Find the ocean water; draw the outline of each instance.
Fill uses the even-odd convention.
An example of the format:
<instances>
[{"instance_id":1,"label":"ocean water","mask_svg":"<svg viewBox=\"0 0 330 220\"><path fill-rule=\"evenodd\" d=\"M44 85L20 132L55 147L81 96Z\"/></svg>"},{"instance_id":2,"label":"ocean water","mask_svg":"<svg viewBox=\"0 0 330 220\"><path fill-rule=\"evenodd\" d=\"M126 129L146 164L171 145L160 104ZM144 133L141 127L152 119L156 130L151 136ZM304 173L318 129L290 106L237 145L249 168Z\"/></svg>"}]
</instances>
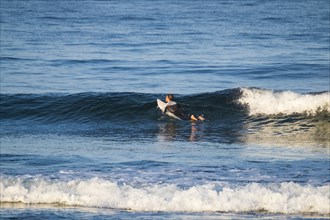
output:
<instances>
[{"instance_id":1,"label":"ocean water","mask_svg":"<svg viewBox=\"0 0 330 220\"><path fill-rule=\"evenodd\" d=\"M330 34L330 8L328 0L284 1L260 1L256 0L220 1L211 0L203 1L148 0L130 1L33 1L4 0L0 2L1 29L0 145L0 218L5 219L201 219L313 219L330 217ZM172 93L187 112L205 116L205 122L178 121L162 115L157 108L156 99L165 99L166 93Z\"/></svg>"}]
</instances>

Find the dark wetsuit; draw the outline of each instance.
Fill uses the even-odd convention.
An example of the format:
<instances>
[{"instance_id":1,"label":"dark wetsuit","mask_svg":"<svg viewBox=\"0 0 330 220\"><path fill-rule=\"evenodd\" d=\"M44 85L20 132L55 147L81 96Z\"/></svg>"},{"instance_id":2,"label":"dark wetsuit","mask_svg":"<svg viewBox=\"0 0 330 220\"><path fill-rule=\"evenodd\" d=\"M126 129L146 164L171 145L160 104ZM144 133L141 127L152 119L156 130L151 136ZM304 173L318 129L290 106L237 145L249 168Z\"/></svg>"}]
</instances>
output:
<instances>
[{"instance_id":1,"label":"dark wetsuit","mask_svg":"<svg viewBox=\"0 0 330 220\"><path fill-rule=\"evenodd\" d=\"M181 106L177 103L173 101L171 101L167 103L166 110L164 111L168 111L172 113L179 118L183 120L188 120L190 119L190 115L186 114Z\"/></svg>"}]
</instances>

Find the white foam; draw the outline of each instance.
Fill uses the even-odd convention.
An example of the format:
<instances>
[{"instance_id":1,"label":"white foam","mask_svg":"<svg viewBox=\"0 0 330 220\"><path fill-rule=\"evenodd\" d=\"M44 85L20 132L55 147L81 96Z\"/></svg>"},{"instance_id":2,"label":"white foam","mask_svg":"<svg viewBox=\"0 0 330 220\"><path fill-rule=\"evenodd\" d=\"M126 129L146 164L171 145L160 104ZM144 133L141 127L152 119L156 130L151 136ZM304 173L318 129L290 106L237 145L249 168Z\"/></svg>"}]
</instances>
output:
<instances>
[{"instance_id":1,"label":"white foam","mask_svg":"<svg viewBox=\"0 0 330 220\"><path fill-rule=\"evenodd\" d=\"M183 189L175 185L156 185L135 187L128 185L119 185L112 181L96 178L85 180L59 181L51 180L47 180L43 178L27 178L1 177L0 186L0 196L1 202L21 203L32 204L55 204L94 207L103 207L121 209L128 209L138 211L176 211L193 212L212 211L237 212L266 211L272 213L309 213L330 214L330 185L326 185L318 187L309 185L301 185L296 183L288 182L277 184L265 184L253 183L243 186L224 186L219 183L211 183L204 185L193 186L187 189Z\"/></svg>"},{"instance_id":2,"label":"white foam","mask_svg":"<svg viewBox=\"0 0 330 220\"><path fill-rule=\"evenodd\" d=\"M249 115L255 115L262 114L269 115L284 114L288 115L296 113L305 114L315 115L319 110L330 112L330 92L319 94L300 94L290 91L276 92L269 90L242 88L242 97L237 101L241 104L249 106Z\"/></svg>"}]
</instances>

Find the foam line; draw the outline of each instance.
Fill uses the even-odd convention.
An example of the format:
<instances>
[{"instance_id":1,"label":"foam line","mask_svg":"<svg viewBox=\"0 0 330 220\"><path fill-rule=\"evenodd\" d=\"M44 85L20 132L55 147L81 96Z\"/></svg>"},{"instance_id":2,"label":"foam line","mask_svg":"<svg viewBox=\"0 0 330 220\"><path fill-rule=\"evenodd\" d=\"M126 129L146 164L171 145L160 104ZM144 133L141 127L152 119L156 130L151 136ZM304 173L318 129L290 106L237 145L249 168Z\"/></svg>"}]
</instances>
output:
<instances>
[{"instance_id":1,"label":"foam line","mask_svg":"<svg viewBox=\"0 0 330 220\"><path fill-rule=\"evenodd\" d=\"M0 186L0 193L1 202L21 203L32 204L58 204L72 206L99 207L103 207L119 209L128 209L138 211L171 211L198 212L207 211L240 212L263 211L271 213L309 213L330 214L330 185L319 186L303 185L291 182L286 182L279 184L269 184L251 183L244 186L224 186L220 183L211 183L204 185L197 185L184 189L172 184L166 185L153 185L136 187L128 185L119 185L115 182L98 178L83 180L59 181L61 180L50 180L43 178L5 177L1 177Z\"/></svg>"}]
</instances>

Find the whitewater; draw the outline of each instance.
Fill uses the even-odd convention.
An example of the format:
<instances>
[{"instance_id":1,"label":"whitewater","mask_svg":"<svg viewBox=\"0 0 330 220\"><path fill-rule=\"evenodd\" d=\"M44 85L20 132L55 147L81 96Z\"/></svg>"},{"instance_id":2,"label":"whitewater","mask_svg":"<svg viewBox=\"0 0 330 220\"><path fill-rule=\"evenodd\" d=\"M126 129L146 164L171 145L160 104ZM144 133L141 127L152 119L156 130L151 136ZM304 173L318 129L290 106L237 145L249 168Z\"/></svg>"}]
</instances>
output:
<instances>
[{"instance_id":1,"label":"whitewater","mask_svg":"<svg viewBox=\"0 0 330 220\"><path fill-rule=\"evenodd\" d=\"M265 212L290 214L299 213L309 213L330 214L330 209L328 205L330 201L329 185L314 187L310 185L303 186L292 182L277 184L264 185L256 183L251 183L245 186L232 187L222 183L209 183L206 185L197 185L186 189L182 189L175 185L159 185L135 187L126 184L122 185L104 179L96 178L87 180L53 181L40 178L23 177L21 178L2 178L0 188L1 192L1 202L6 203L47 204L56 204L70 206L81 206L105 208L135 210L133 211L172 212L250 212L252 211L257 212L261 211Z\"/></svg>"},{"instance_id":2,"label":"whitewater","mask_svg":"<svg viewBox=\"0 0 330 220\"><path fill-rule=\"evenodd\" d=\"M300 114L314 115L323 111L326 112L330 112L330 92L325 92L318 94L301 94L290 91L274 91L258 89L253 89L243 88L242 91L242 97L237 101L240 103L247 106L249 110L249 114L253 115L260 114L270 115L285 114L285 115Z\"/></svg>"}]
</instances>

